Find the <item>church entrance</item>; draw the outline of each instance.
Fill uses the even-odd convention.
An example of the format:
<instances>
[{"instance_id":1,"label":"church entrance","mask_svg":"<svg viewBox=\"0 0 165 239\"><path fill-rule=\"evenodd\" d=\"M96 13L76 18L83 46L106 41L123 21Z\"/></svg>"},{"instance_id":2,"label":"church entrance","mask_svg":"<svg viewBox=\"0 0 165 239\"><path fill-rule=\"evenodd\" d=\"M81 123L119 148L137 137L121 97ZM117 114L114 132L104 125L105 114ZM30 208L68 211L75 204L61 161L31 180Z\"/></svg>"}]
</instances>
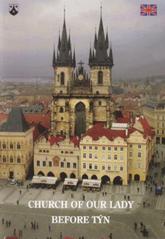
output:
<instances>
[{"instance_id":1,"label":"church entrance","mask_svg":"<svg viewBox=\"0 0 165 239\"><path fill-rule=\"evenodd\" d=\"M82 136L80 135L86 132L86 116L85 105L81 102L80 102L76 105L75 110L75 135L78 136Z\"/></svg>"}]
</instances>

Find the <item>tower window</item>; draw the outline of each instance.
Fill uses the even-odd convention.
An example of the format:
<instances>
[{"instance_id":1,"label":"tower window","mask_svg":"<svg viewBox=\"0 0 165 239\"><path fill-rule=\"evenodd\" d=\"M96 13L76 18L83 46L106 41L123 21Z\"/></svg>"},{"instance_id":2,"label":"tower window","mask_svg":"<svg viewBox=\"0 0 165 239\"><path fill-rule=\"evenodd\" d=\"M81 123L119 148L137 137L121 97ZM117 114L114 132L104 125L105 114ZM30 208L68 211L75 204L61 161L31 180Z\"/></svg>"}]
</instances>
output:
<instances>
[{"instance_id":1,"label":"tower window","mask_svg":"<svg viewBox=\"0 0 165 239\"><path fill-rule=\"evenodd\" d=\"M103 73L104 72L100 71L98 73L98 84L101 85L103 84Z\"/></svg>"},{"instance_id":2,"label":"tower window","mask_svg":"<svg viewBox=\"0 0 165 239\"><path fill-rule=\"evenodd\" d=\"M59 112L61 113L65 112L64 111L63 107L60 107Z\"/></svg>"},{"instance_id":3,"label":"tower window","mask_svg":"<svg viewBox=\"0 0 165 239\"><path fill-rule=\"evenodd\" d=\"M62 86L63 85L65 84L65 76L64 72L61 72L60 81Z\"/></svg>"}]
</instances>

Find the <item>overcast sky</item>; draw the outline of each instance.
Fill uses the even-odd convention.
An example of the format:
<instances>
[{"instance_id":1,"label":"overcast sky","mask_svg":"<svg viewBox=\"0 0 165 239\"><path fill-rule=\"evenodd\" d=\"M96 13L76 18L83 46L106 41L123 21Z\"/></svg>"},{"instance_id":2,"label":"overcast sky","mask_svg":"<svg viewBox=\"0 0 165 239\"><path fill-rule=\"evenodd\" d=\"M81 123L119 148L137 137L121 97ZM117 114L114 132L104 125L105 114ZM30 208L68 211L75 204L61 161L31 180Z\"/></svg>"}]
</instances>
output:
<instances>
[{"instance_id":1,"label":"overcast sky","mask_svg":"<svg viewBox=\"0 0 165 239\"><path fill-rule=\"evenodd\" d=\"M71 32L72 45L76 48L76 58L78 63L82 59L87 65L88 61L90 42L93 43L95 28L98 30L99 19L100 15L100 0L94 0L14 0L10 1L6 0L0 0L0 76L7 77L48 77L53 75L52 64L52 60L53 44L57 45L59 33L62 27L63 21L63 10L65 4L66 10L66 16L67 30ZM145 76L165 74L165 0L157 0L104 0L102 1L103 9L103 20L105 30L108 30L112 43L114 58L113 79L142 77ZM140 16L140 3L157 3L158 9L158 16L150 16L146 17ZM15 16L10 15L8 11L9 3L19 3L19 14Z\"/></svg>"}]
</instances>

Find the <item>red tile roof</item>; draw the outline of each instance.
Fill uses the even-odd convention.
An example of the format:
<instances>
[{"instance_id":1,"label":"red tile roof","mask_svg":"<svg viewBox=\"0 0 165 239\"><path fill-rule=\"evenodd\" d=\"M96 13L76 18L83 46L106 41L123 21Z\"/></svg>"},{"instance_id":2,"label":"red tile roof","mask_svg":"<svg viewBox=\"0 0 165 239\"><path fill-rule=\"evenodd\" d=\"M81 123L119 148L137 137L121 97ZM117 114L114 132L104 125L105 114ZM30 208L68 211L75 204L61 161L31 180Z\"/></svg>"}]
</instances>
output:
<instances>
[{"instance_id":1,"label":"red tile roof","mask_svg":"<svg viewBox=\"0 0 165 239\"><path fill-rule=\"evenodd\" d=\"M1 114L0 112L0 122L6 121L8 117L8 114L2 112Z\"/></svg>"},{"instance_id":2,"label":"red tile roof","mask_svg":"<svg viewBox=\"0 0 165 239\"><path fill-rule=\"evenodd\" d=\"M30 124L35 123L39 123L43 126L48 129L50 128L50 116L51 118L50 112L49 112L45 114L41 113L28 113L24 114L26 121Z\"/></svg>"},{"instance_id":3,"label":"red tile roof","mask_svg":"<svg viewBox=\"0 0 165 239\"><path fill-rule=\"evenodd\" d=\"M49 136L48 141L49 141L51 145L56 144L58 145L59 143L60 142L64 140L65 138L65 136Z\"/></svg>"},{"instance_id":4,"label":"red tile roof","mask_svg":"<svg viewBox=\"0 0 165 239\"><path fill-rule=\"evenodd\" d=\"M114 130L106 128L105 129L102 125L98 124L97 124L92 127L93 128L88 129L86 134L85 135L85 136L89 136L92 137L93 140L98 140L100 137L104 136L108 138L110 140L112 140L117 137L127 138L126 131L124 130Z\"/></svg>"},{"instance_id":5,"label":"red tile roof","mask_svg":"<svg viewBox=\"0 0 165 239\"><path fill-rule=\"evenodd\" d=\"M153 129L149 124L149 123L145 117L144 116L140 116L142 117L139 117L138 121L140 122L143 128L145 137L148 136L149 136L153 137L155 134Z\"/></svg>"},{"instance_id":6,"label":"red tile roof","mask_svg":"<svg viewBox=\"0 0 165 239\"><path fill-rule=\"evenodd\" d=\"M79 147L80 139L78 136L74 136L70 138L70 140L73 144L74 143L75 146Z\"/></svg>"}]
</instances>

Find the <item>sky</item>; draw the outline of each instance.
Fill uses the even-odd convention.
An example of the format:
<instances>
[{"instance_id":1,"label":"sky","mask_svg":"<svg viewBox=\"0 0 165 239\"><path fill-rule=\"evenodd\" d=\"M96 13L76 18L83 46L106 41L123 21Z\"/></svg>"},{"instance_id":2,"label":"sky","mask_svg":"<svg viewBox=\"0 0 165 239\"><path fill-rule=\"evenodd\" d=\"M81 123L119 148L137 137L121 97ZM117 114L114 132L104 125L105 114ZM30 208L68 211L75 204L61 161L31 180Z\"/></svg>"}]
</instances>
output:
<instances>
[{"instance_id":1,"label":"sky","mask_svg":"<svg viewBox=\"0 0 165 239\"><path fill-rule=\"evenodd\" d=\"M57 46L59 34L62 28L64 11L64 5L66 9L66 19L67 29L71 36L72 45L76 50L76 59L78 63L81 59L87 66L88 62L90 44L93 45L95 29L98 30L100 15L100 1L98 0L12 0L0 0L0 77L16 77L20 78L35 77L53 77L52 61L53 47ZM154 75L165 75L165 0L102 0L104 30L108 32L112 44L114 59L114 65L112 73L114 79L129 79ZM158 12L158 16L140 16L140 3L152 4L153 3L157 4ZM19 6L19 14L12 16L9 12L9 3L17 3Z\"/></svg>"}]
</instances>

